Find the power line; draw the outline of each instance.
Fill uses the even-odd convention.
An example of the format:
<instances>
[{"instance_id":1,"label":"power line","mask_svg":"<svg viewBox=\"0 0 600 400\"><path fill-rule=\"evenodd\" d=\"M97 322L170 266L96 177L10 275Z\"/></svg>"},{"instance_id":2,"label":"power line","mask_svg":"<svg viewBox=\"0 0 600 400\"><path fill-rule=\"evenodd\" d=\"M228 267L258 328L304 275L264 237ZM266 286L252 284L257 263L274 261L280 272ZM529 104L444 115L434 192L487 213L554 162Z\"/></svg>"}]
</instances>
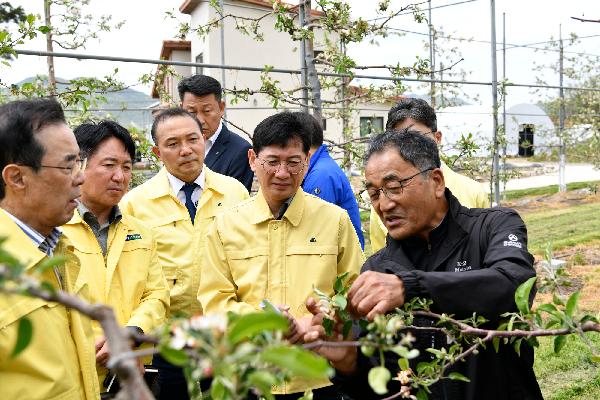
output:
<instances>
[{"instance_id":1,"label":"power line","mask_svg":"<svg viewBox=\"0 0 600 400\"><path fill-rule=\"evenodd\" d=\"M241 71L264 72L265 67L255 67L213 64L165 60L147 59L107 56L72 53L24 50L15 50L16 54L44 57L51 56L61 58L65 58L107 61L161 65L172 65L207 68L236 70ZM492 82L478 81L469 81L447 80L433 79L399 78L387 76L366 75L358 74L351 75L326 72L317 72L317 75L340 78L354 78L361 79L382 80L398 82L427 82L468 85L491 86ZM530 84L507 83L506 86L540 88L560 89L561 86ZM291 74L298 75L302 71L295 69L270 68L269 71L273 73ZM600 88L566 87L562 85L562 89L600 92Z\"/></svg>"},{"instance_id":2,"label":"power line","mask_svg":"<svg viewBox=\"0 0 600 400\"><path fill-rule=\"evenodd\" d=\"M559 52L559 49L551 49L536 47L532 46L535 44L551 43L555 41L544 41L546 42L541 42L529 44L506 44L512 47L507 47L507 49L518 48L527 48L542 51L546 51ZM441 35L436 36L443 39L452 40L463 42L468 42L479 43L488 45L492 42L484 40L471 39L456 37ZM429 34L427 33L412 31L399 28L388 28L389 30L419 35L422 36L429 36ZM563 51L563 53L586 56L600 57L600 55L596 54L592 54L583 52ZM582 38L600 37L600 35L590 35Z\"/></svg>"}]
</instances>

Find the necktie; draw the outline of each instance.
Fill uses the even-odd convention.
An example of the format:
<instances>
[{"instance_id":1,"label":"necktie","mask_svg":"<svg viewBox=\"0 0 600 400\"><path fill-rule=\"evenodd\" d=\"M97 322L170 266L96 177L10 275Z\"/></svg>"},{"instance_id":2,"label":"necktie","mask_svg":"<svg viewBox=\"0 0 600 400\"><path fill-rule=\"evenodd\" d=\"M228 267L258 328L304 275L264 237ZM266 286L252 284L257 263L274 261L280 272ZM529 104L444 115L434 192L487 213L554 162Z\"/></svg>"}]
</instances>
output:
<instances>
[{"instance_id":1,"label":"necktie","mask_svg":"<svg viewBox=\"0 0 600 400\"><path fill-rule=\"evenodd\" d=\"M182 189L185 195L185 205L189 213L192 223L193 225L196 213L196 207L193 201L192 200L192 194L194 190L198 185L195 183L186 183L182 188Z\"/></svg>"}]
</instances>

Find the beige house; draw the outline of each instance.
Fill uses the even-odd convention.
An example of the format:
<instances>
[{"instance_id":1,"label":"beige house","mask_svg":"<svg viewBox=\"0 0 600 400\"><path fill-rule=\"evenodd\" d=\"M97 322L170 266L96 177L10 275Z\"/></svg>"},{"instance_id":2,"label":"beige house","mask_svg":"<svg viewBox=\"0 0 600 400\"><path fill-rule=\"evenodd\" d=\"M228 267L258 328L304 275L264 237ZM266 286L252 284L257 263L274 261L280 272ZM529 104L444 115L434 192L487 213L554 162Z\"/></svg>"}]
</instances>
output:
<instances>
[{"instance_id":1,"label":"beige house","mask_svg":"<svg viewBox=\"0 0 600 400\"><path fill-rule=\"evenodd\" d=\"M224 15L234 15L249 18L262 18L260 25L264 40L258 41L236 30L234 19L227 18L224 28L224 46L221 46L221 35L218 27L202 38L192 32L189 36L189 41L165 40L161 52L162 59L222 65L221 49L224 48L224 65L263 68L267 65L282 69L301 70L300 42L292 41L287 33L280 32L274 29L275 20L272 15L264 15L272 11L272 3L267 0L224 0ZM231 95L226 96L227 106L226 118L231 129L248 138L241 130L251 134L258 123L275 112L283 110L300 110L300 105L280 104L277 109L273 108L269 97L261 93L250 95L246 101L242 100L234 104L230 103ZM354 107L359 108L349 122L356 138L384 128L388 109L394 104L395 98L379 103L365 103ZM181 13L189 15L192 27L204 26L220 17L208 1L194 0L186 0L179 8ZM224 87L228 89L243 89L258 90L261 86L261 73L254 71L226 70ZM334 112L325 106L323 122L326 140L342 141L342 121L331 116ZM195 74L209 75L222 82L222 70L217 68L187 67L173 67L183 78ZM281 90L297 89L300 85L300 74L271 73L272 79L276 79ZM177 85L178 78L169 77L163 81L163 89L178 103ZM323 31L315 30L315 54L323 47L325 39L336 42L336 34L327 36ZM331 90L322 92L323 99L333 99L335 93ZM152 93L153 97L159 98L159 91L155 84ZM322 15L318 11L312 10L313 18ZM294 11L298 6L290 6Z\"/></svg>"}]
</instances>

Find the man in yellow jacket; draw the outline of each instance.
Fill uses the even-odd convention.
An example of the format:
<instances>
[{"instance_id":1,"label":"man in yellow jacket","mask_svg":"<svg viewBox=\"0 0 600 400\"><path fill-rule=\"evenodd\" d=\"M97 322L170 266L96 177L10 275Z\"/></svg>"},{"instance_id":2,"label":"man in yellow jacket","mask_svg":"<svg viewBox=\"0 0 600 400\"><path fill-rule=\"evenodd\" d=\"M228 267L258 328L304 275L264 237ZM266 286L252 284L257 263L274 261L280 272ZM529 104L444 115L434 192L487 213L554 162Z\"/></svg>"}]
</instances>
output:
<instances>
[{"instance_id":1,"label":"man in yellow jacket","mask_svg":"<svg viewBox=\"0 0 600 400\"><path fill-rule=\"evenodd\" d=\"M125 196L120 205L123 213L140 219L151 228L156 240L158 256L170 289L170 303L171 315L191 316L203 312L197 297L198 288L201 280L200 261L205 255L206 235L215 215L249 197L245 187L235 179L213 172L204 165L204 142L200 123L195 116L180 108L171 108L163 111L156 116L150 133L156 145L153 149L165 166L159 173L143 184L133 189ZM154 363L159 369L160 399L188 399L187 386L181 369L168 364L160 357L155 357Z\"/></svg>"},{"instance_id":2,"label":"man in yellow jacket","mask_svg":"<svg viewBox=\"0 0 600 400\"><path fill-rule=\"evenodd\" d=\"M437 128L437 118L434 110L426 101L416 98L406 98L401 100L388 112L388 120L386 124L387 129L401 130L407 128L418 131L435 141L441 146L442 134ZM441 168L445 178L446 185L462 205L471 208L485 208L490 206L490 202L483 185L472 179L455 172L442 161ZM371 206L370 217L370 225L369 229L372 253L376 252L384 247L386 243L387 229L373 208Z\"/></svg>"},{"instance_id":3,"label":"man in yellow jacket","mask_svg":"<svg viewBox=\"0 0 600 400\"><path fill-rule=\"evenodd\" d=\"M10 102L0 106L0 169L2 176L0 183L0 237L7 238L2 247L25 265L27 274L38 274L36 267L52 255L66 255L68 260L64 265L44 271L39 278L56 288L81 297L87 297L87 284L80 274L80 266L72 251L72 247L57 228L72 218L83 179L82 169L85 163L79 156L79 149L72 131L66 124L62 108L56 101L47 99ZM99 399L99 388L96 373L92 327L88 318L59 304L25 296L0 293L0 399L23 400L37 400L58 399L64 400ZM33 335L28 346L16 356L11 356L18 337L19 321L26 317L33 325Z\"/></svg>"},{"instance_id":4,"label":"man in yellow jacket","mask_svg":"<svg viewBox=\"0 0 600 400\"><path fill-rule=\"evenodd\" d=\"M81 199L73 217L62 229L72 242L90 286L91 302L109 304L114 310L118 323L140 333L149 333L164 323L169 304L169 291L157 256L156 245L151 232L140 220L128 215L123 216L117 205L128 189L132 174L132 163L135 156L135 144L126 128L113 121L105 120L98 123L85 123L77 127L74 132L82 155L88 160L85 172L85 181L81 188ZM101 386L104 391L110 386L115 390L117 385L111 385L111 377L105 380L107 374L106 365L110 353L101 326L94 321L93 325L96 344L96 359Z\"/></svg>"},{"instance_id":5,"label":"man in yellow jacket","mask_svg":"<svg viewBox=\"0 0 600 400\"><path fill-rule=\"evenodd\" d=\"M203 273L198 296L206 314L231 311L242 313L260 310L259 305L264 298L281 307L295 322L301 332L311 316L305 306L307 298L314 295L313 286L333 296L333 285L338 275L349 272L352 279L356 277L364 260L360 244L347 212L343 209L304 192L300 187L309 161L310 135L297 117L293 113L285 112L268 117L256 127L253 137L253 148L249 152L250 165L260 183L260 190L257 195L218 216L208 234L207 251L202 264ZM321 381L294 379L273 392L280 394L292 394L292 398L299 398L306 389L314 389L314 399L340 399L328 380Z\"/></svg>"}]
</instances>

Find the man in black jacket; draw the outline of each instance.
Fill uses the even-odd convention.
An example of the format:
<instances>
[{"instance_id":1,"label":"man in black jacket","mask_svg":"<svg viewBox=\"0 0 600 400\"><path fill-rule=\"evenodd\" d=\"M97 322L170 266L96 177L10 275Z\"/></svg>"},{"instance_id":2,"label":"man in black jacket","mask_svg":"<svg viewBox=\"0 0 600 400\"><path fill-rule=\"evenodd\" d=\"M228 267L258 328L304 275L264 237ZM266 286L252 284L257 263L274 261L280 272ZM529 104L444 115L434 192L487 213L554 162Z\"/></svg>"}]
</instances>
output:
<instances>
[{"instance_id":1,"label":"man in black jacket","mask_svg":"<svg viewBox=\"0 0 600 400\"><path fill-rule=\"evenodd\" d=\"M250 143L226 127L221 120L225 109L225 103L222 99L222 89L220 83L212 77L204 75L194 75L182 80L178 86L178 90L181 102L181 107L193 114L198 118L202 125L202 133L206 140L205 153L205 163L211 170L236 179L242 183L250 192L254 175L249 165L248 156L248 151L251 147Z\"/></svg>"},{"instance_id":2,"label":"man in black jacket","mask_svg":"<svg viewBox=\"0 0 600 400\"><path fill-rule=\"evenodd\" d=\"M433 141L414 131L389 131L374 138L367 153L365 174L368 194L376 211L388 229L389 237L386 246L367 260L348 294L349 307L357 316L373 319L375 315L391 312L417 296L433 300L432 311L466 319L476 313L491 321L485 327L496 328L501 314L516 310L513 294L519 285L535 275L532 256L527 250L527 236L525 224L516 212L507 208L471 209L463 207L445 186L437 146ZM430 399L493 400L534 400L543 399L533 371L533 349L524 342L518 355L511 345L501 345L497 354L491 344L453 367L468 378L470 382L443 380L431 387ZM371 367L379 365L379 360L366 357L354 348L321 347L319 351L330 360L337 371L334 381L342 390L358 400L379 399L367 384L367 373ZM413 368L418 361L428 361L429 353L424 349L447 347L447 337L438 333L420 330L415 332L415 346L422 355L411 363ZM305 340L310 341L325 337L323 329L317 325L321 318L313 300L307 306L316 314ZM386 364L393 375L398 371L397 356L386 354ZM392 381L388 386L391 394L398 393L400 386L398 381ZM430 326L435 322L416 318L415 325Z\"/></svg>"}]
</instances>

